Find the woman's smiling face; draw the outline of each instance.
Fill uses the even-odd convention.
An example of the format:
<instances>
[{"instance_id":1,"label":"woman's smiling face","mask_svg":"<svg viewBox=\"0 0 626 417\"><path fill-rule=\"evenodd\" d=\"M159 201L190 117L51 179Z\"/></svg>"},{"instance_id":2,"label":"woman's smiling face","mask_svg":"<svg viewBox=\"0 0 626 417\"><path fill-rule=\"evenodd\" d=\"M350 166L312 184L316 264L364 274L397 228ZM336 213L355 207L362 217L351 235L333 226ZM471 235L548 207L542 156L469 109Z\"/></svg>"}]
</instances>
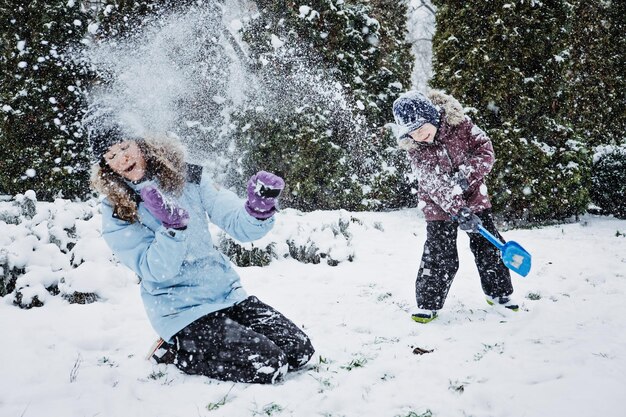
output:
<instances>
[{"instance_id":1,"label":"woman's smiling face","mask_svg":"<svg viewBox=\"0 0 626 417\"><path fill-rule=\"evenodd\" d=\"M146 170L146 161L140 148L135 141L126 141L112 145L104 155L104 160L114 172L131 181L136 181L140 180L145 176Z\"/></svg>"}]
</instances>

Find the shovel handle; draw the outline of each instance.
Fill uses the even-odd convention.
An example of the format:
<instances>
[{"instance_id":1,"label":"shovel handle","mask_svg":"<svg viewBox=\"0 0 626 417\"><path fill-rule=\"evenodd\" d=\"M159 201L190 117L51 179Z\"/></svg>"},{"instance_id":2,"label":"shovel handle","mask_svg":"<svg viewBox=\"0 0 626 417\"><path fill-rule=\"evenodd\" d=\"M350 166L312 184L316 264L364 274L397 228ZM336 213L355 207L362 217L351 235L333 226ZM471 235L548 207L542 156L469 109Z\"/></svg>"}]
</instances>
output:
<instances>
[{"instance_id":1,"label":"shovel handle","mask_svg":"<svg viewBox=\"0 0 626 417\"><path fill-rule=\"evenodd\" d=\"M478 225L478 229L479 233L492 243L495 246L500 250L502 250L504 246L504 244L495 236L485 229L482 225Z\"/></svg>"}]
</instances>

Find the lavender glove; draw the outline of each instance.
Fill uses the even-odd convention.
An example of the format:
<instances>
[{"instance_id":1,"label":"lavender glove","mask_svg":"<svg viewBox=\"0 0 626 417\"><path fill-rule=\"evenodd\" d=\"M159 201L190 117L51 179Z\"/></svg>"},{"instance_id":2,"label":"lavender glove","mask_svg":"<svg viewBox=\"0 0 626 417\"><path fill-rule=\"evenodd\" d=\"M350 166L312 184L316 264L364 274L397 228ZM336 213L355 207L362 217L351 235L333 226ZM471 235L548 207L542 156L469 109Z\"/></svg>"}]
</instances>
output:
<instances>
[{"instance_id":1,"label":"lavender glove","mask_svg":"<svg viewBox=\"0 0 626 417\"><path fill-rule=\"evenodd\" d=\"M173 201L167 201L158 189L154 186L149 185L143 188L140 193L141 197L146 208L152 215L162 222L163 226L174 229L185 229L189 220L189 215L187 211L179 206Z\"/></svg>"},{"instance_id":2,"label":"lavender glove","mask_svg":"<svg viewBox=\"0 0 626 417\"><path fill-rule=\"evenodd\" d=\"M251 177L247 185L247 200L245 204L245 208L248 213L255 218L264 220L273 216L276 211L276 206L278 198L285 186L284 180L280 177L274 174L264 171L260 171Z\"/></svg>"}]
</instances>

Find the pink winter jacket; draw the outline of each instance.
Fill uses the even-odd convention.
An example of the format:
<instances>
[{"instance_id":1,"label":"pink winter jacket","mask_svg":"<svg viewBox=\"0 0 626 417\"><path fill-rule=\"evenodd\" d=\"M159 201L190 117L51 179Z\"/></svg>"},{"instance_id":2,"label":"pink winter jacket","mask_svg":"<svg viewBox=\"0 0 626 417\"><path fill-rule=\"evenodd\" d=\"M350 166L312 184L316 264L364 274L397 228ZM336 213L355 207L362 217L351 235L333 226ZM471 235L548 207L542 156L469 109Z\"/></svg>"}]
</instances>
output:
<instances>
[{"instance_id":1,"label":"pink winter jacket","mask_svg":"<svg viewBox=\"0 0 626 417\"><path fill-rule=\"evenodd\" d=\"M491 170L495 161L494 152L491 142L485 133L463 114L463 109L457 100L438 91L433 91L428 95L432 102L441 109L441 120L437 135L432 144L421 144L409 139L399 140L399 146L407 150L419 183L418 190L418 197L427 221L450 220L451 216L457 214L461 208L468 207L477 212L491 207L484 178ZM463 175L469 182L469 188L464 192L458 184L458 175Z\"/></svg>"}]
</instances>

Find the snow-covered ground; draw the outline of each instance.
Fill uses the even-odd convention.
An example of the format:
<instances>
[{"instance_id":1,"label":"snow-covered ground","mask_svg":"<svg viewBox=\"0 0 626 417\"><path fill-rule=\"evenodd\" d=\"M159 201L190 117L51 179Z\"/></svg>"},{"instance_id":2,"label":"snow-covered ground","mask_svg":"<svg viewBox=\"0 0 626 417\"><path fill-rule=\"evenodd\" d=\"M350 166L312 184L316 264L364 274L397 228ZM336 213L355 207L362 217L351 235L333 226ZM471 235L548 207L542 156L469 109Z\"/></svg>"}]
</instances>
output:
<instances>
[{"instance_id":1,"label":"snow-covered ground","mask_svg":"<svg viewBox=\"0 0 626 417\"><path fill-rule=\"evenodd\" d=\"M440 318L424 326L412 321L408 312L414 303L413 285L425 236L425 223L419 212L413 209L387 213L350 213L362 222L354 229L349 247L356 257L337 266L304 264L289 258L276 260L266 267L238 268L248 291L283 312L310 335L317 351L309 366L275 386L236 384L181 374L174 366L155 365L144 359L149 347L156 337L144 313L135 278L122 268L109 265L107 253L88 253L106 250L93 233L99 216L77 223L78 232L92 243L77 246L92 266L85 269L85 281L93 276L104 299L87 305L70 304L60 296L48 296L43 307L26 310L13 306L11 294L0 300L0 417L144 416L148 417L211 416L378 416L501 417L589 416L622 417L626 414L623 398L626 383L626 221L603 217L586 216L578 223L504 232L505 236L522 244L533 256L533 268L528 278L514 277L515 294L522 307L518 313L500 311L485 304L466 235L459 239L461 267ZM299 220L312 224L347 214L336 212L316 212L303 215L288 211L277 214L277 234L285 235L285 228ZM16 229L0 221L0 235ZM416 347L433 351L420 355L412 353ZM102 281L102 271L116 275Z\"/></svg>"}]
</instances>

